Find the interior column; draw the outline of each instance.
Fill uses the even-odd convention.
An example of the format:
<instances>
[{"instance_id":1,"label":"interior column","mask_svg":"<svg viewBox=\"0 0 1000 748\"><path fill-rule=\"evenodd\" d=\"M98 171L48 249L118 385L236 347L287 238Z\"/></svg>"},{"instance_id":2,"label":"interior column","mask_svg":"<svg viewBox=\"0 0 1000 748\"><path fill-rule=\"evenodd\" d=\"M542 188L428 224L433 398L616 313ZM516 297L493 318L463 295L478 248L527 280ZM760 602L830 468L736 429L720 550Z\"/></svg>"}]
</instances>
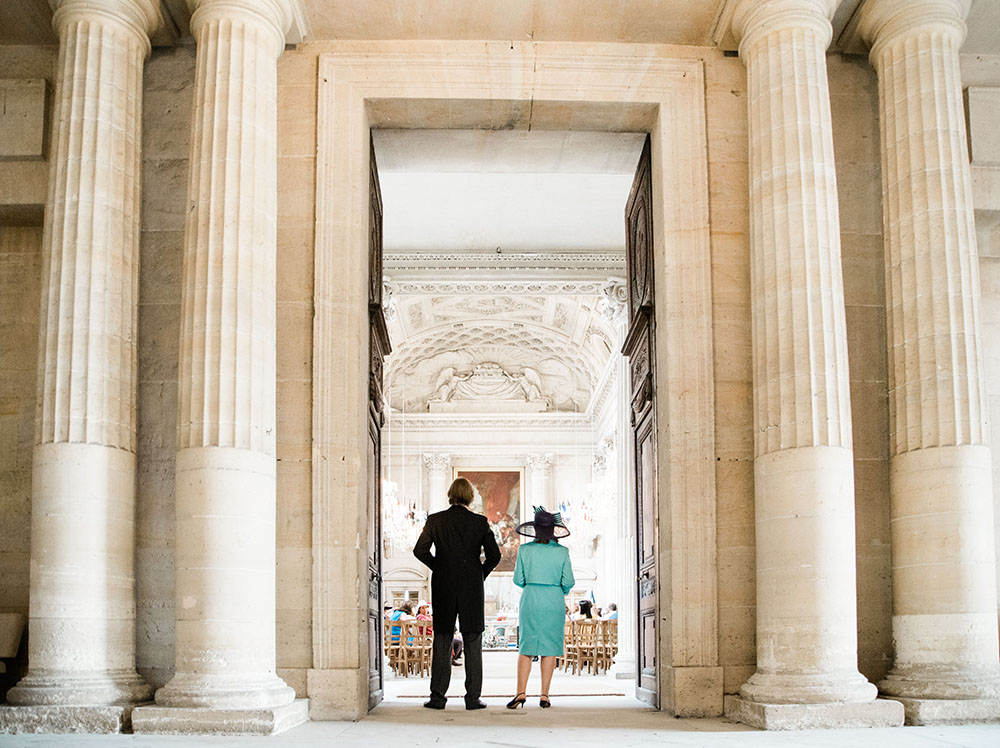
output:
<instances>
[{"instance_id":1,"label":"interior column","mask_svg":"<svg viewBox=\"0 0 1000 748\"><path fill-rule=\"evenodd\" d=\"M55 4L53 24L60 40L54 100L52 151L44 232L37 417L33 461L28 675L7 694L10 704L48 707L41 718L30 709L1 710L0 730L15 725L30 731L118 731L127 717L125 706L151 698L152 690L135 672L135 598L133 561L135 501L137 303L140 215L140 164L143 64L151 49L148 34L160 24L159 3L148 0L65 0Z\"/></svg>"},{"instance_id":2,"label":"interior column","mask_svg":"<svg viewBox=\"0 0 1000 748\"><path fill-rule=\"evenodd\" d=\"M876 702L876 688L857 671L857 653L853 464L846 329L841 266L837 192L825 52L830 40L835 0L736 1L731 23L747 70L750 164L752 333L755 413L755 499L757 623L757 672L742 686L740 699L729 699L729 713L743 722L767 729L889 725L902 723L902 708L895 702Z\"/></svg>"},{"instance_id":3,"label":"interior column","mask_svg":"<svg viewBox=\"0 0 1000 748\"><path fill-rule=\"evenodd\" d=\"M275 674L276 447L275 443L276 343L276 66L291 20L280 0L198 0L190 20L197 45L192 143L183 270L176 486L176 675L156 696L157 706L137 710L134 722L136 732L275 732L307 719L306 703L292 704L296 693Z\"/></svg>"},{"instance_id":4,"label":"interior column","mask_svg":"<svg viewBox=\"0 0 1000 748\"><path fill-rule=\"evenodd\" d=\"M888 333L894 667L879 689L904 701L908 724L1000 718L1000 672L994 556L992 488L980 316L980 284L958 50L965 38L968 0L869 0L858 13L858 31L871 46L870 59L878 74L881 127Z\"/></svg>"}]
</instances>

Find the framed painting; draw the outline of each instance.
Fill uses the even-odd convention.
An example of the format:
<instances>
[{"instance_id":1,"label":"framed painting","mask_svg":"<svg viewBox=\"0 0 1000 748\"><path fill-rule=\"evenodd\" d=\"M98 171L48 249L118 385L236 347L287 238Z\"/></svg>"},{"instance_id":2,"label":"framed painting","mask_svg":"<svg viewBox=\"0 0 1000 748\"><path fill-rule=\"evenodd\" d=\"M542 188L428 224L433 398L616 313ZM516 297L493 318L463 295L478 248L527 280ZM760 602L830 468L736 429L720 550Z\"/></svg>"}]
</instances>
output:
<instances>
[{"instance_id":1,"label":"framed painting","mask_svg":"<svg viewBox=\"0 0 1000 748\"><path fill-rule=\"evenodd\" d=\"M501 561L494 571L513 573L520 537L514 530L521 521L524 499L524 468L463 468L455 467L453 471L453 478L467 478L476 492L471 509L486 516L496 535L501 554Z\"/></svg>"}]
</instances>

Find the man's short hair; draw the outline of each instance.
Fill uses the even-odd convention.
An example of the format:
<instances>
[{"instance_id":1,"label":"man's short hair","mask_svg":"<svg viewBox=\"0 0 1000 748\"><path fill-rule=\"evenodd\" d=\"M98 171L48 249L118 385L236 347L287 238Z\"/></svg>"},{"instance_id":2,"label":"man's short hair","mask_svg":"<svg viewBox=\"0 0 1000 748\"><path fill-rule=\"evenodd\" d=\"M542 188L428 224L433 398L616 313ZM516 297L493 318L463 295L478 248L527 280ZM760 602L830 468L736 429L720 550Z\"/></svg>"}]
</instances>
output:
<instances>
[{"instance_id":1,"label":"man's short hair","mask_svg":"<svg viewBox=\"0 0 1000 748\"><path fill-rule=\"evenodd\" d=\"M474 498L474 490L472 484L465 478L458 478L453 481L447 493L450 505L456 505L469 506L472 502Z\"/></svg>"}]
</instances>

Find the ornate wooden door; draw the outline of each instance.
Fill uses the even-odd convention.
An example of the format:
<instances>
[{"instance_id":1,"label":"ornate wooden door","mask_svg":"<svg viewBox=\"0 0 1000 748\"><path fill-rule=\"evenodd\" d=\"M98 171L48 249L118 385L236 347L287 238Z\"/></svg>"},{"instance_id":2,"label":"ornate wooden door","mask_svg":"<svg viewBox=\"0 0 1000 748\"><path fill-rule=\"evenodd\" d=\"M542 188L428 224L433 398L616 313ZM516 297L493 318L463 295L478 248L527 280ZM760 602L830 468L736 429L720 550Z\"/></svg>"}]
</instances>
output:
<instances>
[{"instance_id":1,"label":"ornate wooden door","mask_svg":"<svg viewBox=\"0 0 1000 748\"><path fill-rule=\"evenodd\" d=\"M628 288L629 331L622 351L629 359L631 394L631 418L634 452L637 555L636 583L637 607L637 697L658 707L657 641L657 430L655 400L655 327L653 288L653 239L650 140L647 135L625 211Z\"/></svg>"},{"instance_id":2,"label":"ornate wooden door","mask_svg":"<svg viewBox=\"0 0 1000 748\"><path fill-rule=\"evenodd\" d=\"M370 143L369 287L368 291L369 335L368 451L367 459L368 511L368 627L369 657L369 709L373 708L382 700L383 668L382 646L381 573L381 474L381 430L384 423L383 376L383 363L391 348L382 306L383 283L382 262L382 203L373 142Z\"/></svg>"}]
</instances>

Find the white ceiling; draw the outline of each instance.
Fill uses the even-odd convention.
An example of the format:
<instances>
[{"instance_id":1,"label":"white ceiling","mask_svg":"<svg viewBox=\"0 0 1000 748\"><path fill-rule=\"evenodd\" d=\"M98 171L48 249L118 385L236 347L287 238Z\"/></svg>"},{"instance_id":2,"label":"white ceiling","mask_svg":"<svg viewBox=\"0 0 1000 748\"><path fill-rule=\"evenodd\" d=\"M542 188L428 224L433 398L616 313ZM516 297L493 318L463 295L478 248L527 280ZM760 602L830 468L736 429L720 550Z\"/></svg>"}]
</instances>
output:
<instances>
[{"instance_id":1,"label":"white ceiling","mask_svg":"<svg viewBox=\"0 0 1000 748\"><path fill-rule=\"evenodd\" d=\"M514 251L622 251L624 247L624 208L645 136L638 133L524 131L384 130L373 133L383 201L384 248L386 252L491 250Z\"/></svg>"}]
</instances>

